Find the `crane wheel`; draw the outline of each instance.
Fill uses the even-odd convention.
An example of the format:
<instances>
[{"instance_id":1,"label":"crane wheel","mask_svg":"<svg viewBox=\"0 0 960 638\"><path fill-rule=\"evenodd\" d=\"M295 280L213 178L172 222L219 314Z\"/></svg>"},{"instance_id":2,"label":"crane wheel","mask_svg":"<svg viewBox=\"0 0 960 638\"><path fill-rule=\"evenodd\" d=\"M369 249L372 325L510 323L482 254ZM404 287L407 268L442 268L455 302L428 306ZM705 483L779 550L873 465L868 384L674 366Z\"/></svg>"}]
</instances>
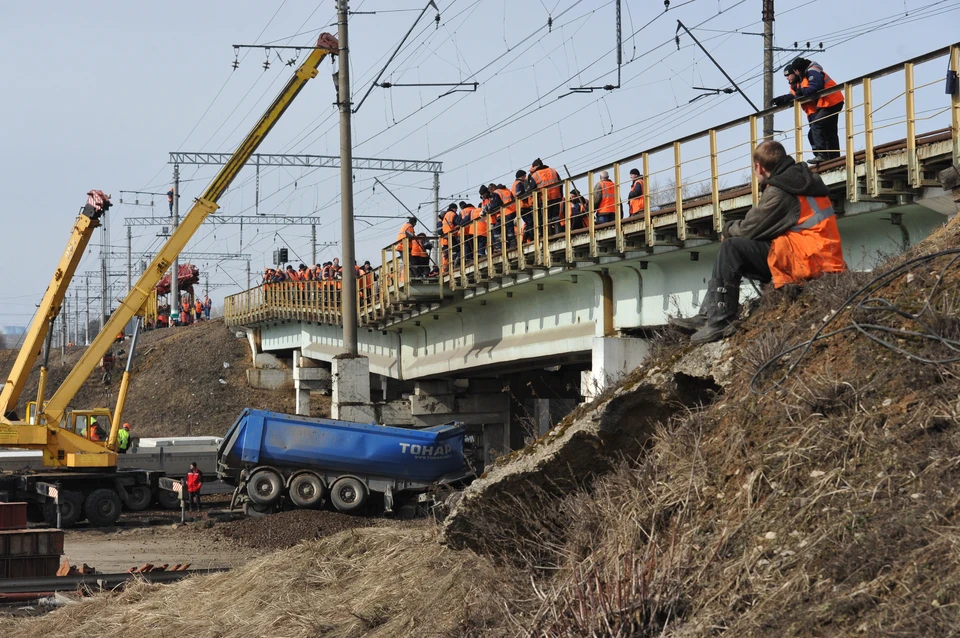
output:
<instances>
[{"instance_id":1,"label":"crane wheel","mask_svg":"<svg viewBox=\"0 0 960 638\"><path fill-rule=\"evenodd\" d=\"M253 472L247 483L247 493L251 501L257 505L268 506L275 504L280 498L283 492L283 481L280 475L276 471L269 469L260 469Z\"/></svg>"},{"instance_id":2,"label":"crane wheel","mask_svg":"<svg viewBox=\"0 0 960 638\"><path fill-rule=\"evenodd\" d=\"M152 500L152 493L150 487L146 485L136 485L126 490L127 498L124 504L130 511L143 511L149 506Z\"/></svg>"},{"instance_id":3,"label":"crane wheel","mask_svg":"<svg viewBox=\"0 0 960 638\"><path fill-rule=\"evenodd\" d=\"M331 489L331 499L337 510L346 513L350 513L358 511L366 502L368 496L368 492L364 484L356 478L350 477L342 477L335 482Z\"/></svg>"},{"instance_id":4,"label":"crane wheel","mask_svg":"<svg viewBox=\"0 0 960 638\"><path fill-rule=\"evenodd\" d=\"M310 509L318 507L321 503L326 491L323 481L316 475L309 472L295 475L289 484L288 493L290 500L297 508Z\"/></svg>"},{"instance_id":5,"label":"crane wheel","mask_svg":"<svg viewBox=\"0 0 960 638\"><path fill-rule=\"evenodd\" d=\"M73 526L81 519L82 511L82 503L80 495L75 492L66 490L60 490L61 528L68 528ZM49 501L41 506L44 521L51 527L57 526L57 505Z\"/></svg>"},{"instance_id":6,"label":"crane wheel","mask_svg":"<svg viewBox=\"0 0 960 638\"><path fill-rule=\"evenodd\" d=\"M87 519L94 527L111 527L117 522L120 516L122 505L118 494L113 489L101 488L94 491L87 496L84 506Z\"/></svg>"}]
</instances>

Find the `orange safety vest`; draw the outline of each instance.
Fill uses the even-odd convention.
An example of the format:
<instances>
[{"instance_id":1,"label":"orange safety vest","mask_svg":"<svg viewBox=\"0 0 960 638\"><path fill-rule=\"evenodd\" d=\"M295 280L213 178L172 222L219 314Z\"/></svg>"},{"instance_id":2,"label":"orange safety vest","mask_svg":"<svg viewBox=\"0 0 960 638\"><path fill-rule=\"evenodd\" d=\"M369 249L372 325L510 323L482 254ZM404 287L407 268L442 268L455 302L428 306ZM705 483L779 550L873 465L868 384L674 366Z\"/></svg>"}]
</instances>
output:
<instances>
[{"instance_id":1,"label":"orange safety vest","mask_svg":"<svg viewBox=\"0 0 960 638\"><path fill-rule=\"evenodd\" d=\"M447 210L442 219L442 232L444 236L442 238L441 243L444 247L448 245L448 234L452 232L456 229L455 221L456 215L453 211Z\"/></svg>"},{"instance_id":2,"label":"orange safety vest","mask_svg":"<svg viewBox=\"0 0 960 638\"><path fill-rule=\"evenodd\" d=\"M829 197L813 197L800 195L799 199L801 210L798 223L783 234L773 240L767 259L775 287L779 288L787 284L796 283L819 277L825 273L840 273L846 269L836 217Z\"/></svg>"},{"instance_id":3,"label":"orange safety vest","mask_svg":"<svg viewBox=\"0 0 960 638\"><path fill-rule=\"evenodd\" d=\"M471 205L466 207L461 210L461 218L466 220L473 219L473 212L476 208ZM467 237L472 236L473 232L473 224L468 224L463 227L464 231L464 236Z\"/></svg>"},{"instance_id":4,"label":"orange safety vest","mask_svg":"<svg viewBox=\"0 0 960 638\"><path fill-rule=\"evenodd\" d=\"M516 200L518 190L518 186L527 180L516 179L511 187L511 193ZM521 209L525 208L529 208L531 205L531 201L529 196L524 196L520 201Z\"/></svg>"},{"instance_id":5,"label":"orange safety vest","mask_svg":"<svg viewBox=\"0 0 960 638\"><path fill-rule=\"evenodd\" d=\"M512 192L508 189L499 189L499 188L494 191L500 196L502 202L501 213L505 216L509 216L514 214L516 210L516 203Z\"/></svg>"},{"instance_id":6,"label":"orange safety vest","mask_svg":"<svg viewBox=\"0 0 960 638\"><path fill-rule=\"evenodd\" d=\"M195 311L198 315L203 313L203 306L202 302L198 300L195 304Z\"/></svg>"},{"instance_id":7,"label":"orange safety vest","mask_svg":"<svg viewBox=\"0 0 960 638\"><path fill-rule=\"evenodd\" d=\"M596 211L596 214L611 214L616 212L615 190L614 183L610 180L601 180L599 184L601 188L601 200L600 205Z\"/></svg>"},{"instance_id":8,"label":"orange safety vest","mask_svg":"<svg viewBox=\"0 0 960 638\"><path fill-rule=\"evenodd\" d=\"M844 102L843 92L837 91L820 97L815 101L809 100L801 103L802 110L809 116L814 114L820 109L824 109ZM812 61L808 69L814 69L824 74L824 89L837 86L836 82L831 79L823 70L821 66L815 62ZM805 76L800 85L802 89L809 86L809 82ZM791 85L791 93L796 97L796 93Z\"/></svg>"},{"instance_id":9,"label":"orange safety vest","mask_svg":"<svg viewBox=\"0 0 960 638\"><path fill-rule=\"evenodd\" d=\"M630 215L638 214L644 211L645 204L644 203L644 195L641 194L640 196L629 199L629 205ZM643 190L643 179L637 179L633 181L631 191L639 182L639 184Z\"/></svg>"},{"instance_id":10,"label":"orange safety vest","mask_svg":"<svg viewBox=\"0 0 960 638\"><path fill-rule=\"evenodd\" d=\"M488 226L482 208L476 207L471 210L471 216L473 220L473 234L486 237L488 233Z\"/></svg>"},{"instance_id":11,"label":"orange safety vest","mask_svg":"<svg viewBox=\"0 0 960 638\"><path fill-rule=\"evenodd\" d=\"M539 188L547 188L547 200L556 200L562 198L562 189L560 185L560 177L558 173L554 168L546 167L533 172L532 175Z\"/></svg>"},{"instance_id":12,"label":"orange safety vest","mask_svg":"<svg viewBox=\"0 0 960 638\"><path fill-rule=\"evenodd\" d=\"M416 235L414 226L407 221L401 228L397 236L397 252L402 253L403 249L403 240L410 235ZM412 256L414 250L413 246L415 242L411 239L410 246L410 251Z\"/></svg>"}]
</instances>

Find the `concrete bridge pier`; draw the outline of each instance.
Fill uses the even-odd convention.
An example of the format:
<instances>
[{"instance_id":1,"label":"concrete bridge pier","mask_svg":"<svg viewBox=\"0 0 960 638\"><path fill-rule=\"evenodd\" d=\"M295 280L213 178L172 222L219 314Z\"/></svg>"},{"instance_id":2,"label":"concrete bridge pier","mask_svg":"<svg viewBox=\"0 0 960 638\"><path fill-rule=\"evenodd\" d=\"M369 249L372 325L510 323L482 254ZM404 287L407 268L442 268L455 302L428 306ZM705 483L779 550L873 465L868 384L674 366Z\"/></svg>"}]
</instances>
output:
<instances>
[{"instance_id":1,"label":"concrete bridge pier","mask_svg":"<svg viewBox=\"0 0 960 638\"><path fill-rule=\"evenodd\" d=\"M639 367L650 351L649 341L641 338L623 337L595 337L592 342L591 359L591 369L581 372L581 393L585 402L590 402L605 391L615 386L628 374Z\"/></svg>"},{"instance_id":2,"label":"concrete bridge pier","mask_svg":"<svg viewBox=\"0 0 960 638\"><path fill-rule=\"evenodd\" d=\"M293 355L293 377L296 402L296 415L310 416L311 405L310 398L311 391L331 392L331 371L325 367L327 363L302 356L301 350L294 350Z\"/></svg>"},{"instance_id":3,"label":"concrete bridge pier","mask_svg":"<svg viewBox=\"0 0 960 638\"><path fill-rule=\"evenodd\" d=\"M378 421L371 401L371 388L369 364L368 358L364 356L341 355L333 357L331 370L332 392L331 418L355 422L370 423Z\"/></svg>"}]
</instances>

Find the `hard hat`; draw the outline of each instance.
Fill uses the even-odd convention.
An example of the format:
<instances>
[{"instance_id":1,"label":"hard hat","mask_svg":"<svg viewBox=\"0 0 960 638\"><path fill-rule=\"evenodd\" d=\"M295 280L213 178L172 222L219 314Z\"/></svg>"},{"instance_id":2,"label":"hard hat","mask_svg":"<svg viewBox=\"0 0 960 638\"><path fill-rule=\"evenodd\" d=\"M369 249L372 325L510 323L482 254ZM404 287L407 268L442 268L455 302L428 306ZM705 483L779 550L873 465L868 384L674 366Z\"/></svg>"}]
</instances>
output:
<instances>
[{"instance_id":1,"label":"hard hat","mask_svg":"<svg viewBox=\"0 0 960 638\"><path fill-rule=\"evenodd\" d=\"M122 426L122 428L129 429L130 427L129 423L124 423Z\"/></svg>"}]
</instances>

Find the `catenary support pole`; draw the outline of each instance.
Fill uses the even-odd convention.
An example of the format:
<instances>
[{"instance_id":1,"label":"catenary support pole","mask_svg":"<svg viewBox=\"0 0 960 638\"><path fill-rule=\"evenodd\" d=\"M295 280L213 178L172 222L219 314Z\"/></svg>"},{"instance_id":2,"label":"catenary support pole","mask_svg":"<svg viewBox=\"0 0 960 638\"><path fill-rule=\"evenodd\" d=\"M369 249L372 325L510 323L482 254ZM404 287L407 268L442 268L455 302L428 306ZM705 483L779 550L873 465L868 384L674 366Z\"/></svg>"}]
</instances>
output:
<instances>
[{"instance_id":1,"label":"catenary support pole","mask_svg":"<svg viewBox=\"0 0 960 638\"><path fill-rule=\"evenodd\" d=\"M110 249L108 223L107 218L105 215L101 221L101 278L100 297L101 303L99 329L102 329L108 319L109 307L108 269L107 262Z\"/></svg>"},{"instance_id":2,"label":"catenary support pole","mask_svg":"<svg viewBox=\"0 0 960 638\"><path fill-rule=\"evenodd\" d=\"M773 96L773 68L774 64L773 47L774 0L763 0L762 20L763 24L763 64L764 68L763 83L763 109L770 107ZM774 127L774 114L768 114L763 117L763 134L765 139L772 139Z\"/></svg>"},{"instance_id":3,"label":"catenary support pole","mask_svg":"<svg viewBox=\"0 0 960 638\"><path fill-rule=\"evenodd\" d=\"M311 266L316 265L317 261L317 255L316 251L317 247L316 234L316 224L311 225Z\"/></svg>"},{"instance_id":4,"label":"catenary support pole","mask_svg":"<svg viewBox=\"0 0 960 638\"><path fill-rule=\"evenodd\" d=\"M86 294L85 315L84 338L84 342L87 347L90 343L90 276L86 274Z\"/></svg>"},{"instance_id":5,"label":"catenary support pole","mask_svg":"<svg viewBox=\"0 0 960 638\"><path fill-rule=\"evenodd\" d=\"M357 335L357 305L356 274L354 269L355 257L353 187L351 120L348 31L348 0L338 0L338 32L339 48L338 71L338 102L340 113L342 244L343 279L342 284L342 312L344 348L347 355L354 355L358 354Z\"/></svg>"},{"instance_id":6,"label":"catenary support pole","mask_svg":"<svg viewBox=\"0 0 960 638\"><path fill-rule=\"evenodd\" d=\"M251 285L251 263L249 258L246 263L246 289L250 289Z\"/></svg>"},{"instance_id":7,"label":"catenary support pole","mask_svg":"<svg viewBox=\"0 0 960 638\"><path fill-rule=\"evenodd\" d=\"M174 314L179 312L180 303L179 300L179 260L175 257L172 264L171 271L170 298L170 316L169 327L173 327L174 323L173 318ZM173 178L173 191L174 189L173 207L172 232L175 231L179 223L179 165L174 163Z\"/></svg>"},{"instance_id":8,"label":"catenary support pole","mask_svg":"<svg viewBox=\"0 0 960 638\"><path fill-rule=\"evenodd\" d=\"M439 222L439 213L440 209L439 200L439 192L440 188L439 177L439 173L435 172L433 176L433 208L434 210L433 223L435 227ZM432 252L432 262L437 270L440 271L441 258L439 253L440 247L440 241L433 241L434 245ZM439 232L435 231L433 232L439 235ZM505 224L502 220L500 224Z\"/></svg>"}]
</instances>

